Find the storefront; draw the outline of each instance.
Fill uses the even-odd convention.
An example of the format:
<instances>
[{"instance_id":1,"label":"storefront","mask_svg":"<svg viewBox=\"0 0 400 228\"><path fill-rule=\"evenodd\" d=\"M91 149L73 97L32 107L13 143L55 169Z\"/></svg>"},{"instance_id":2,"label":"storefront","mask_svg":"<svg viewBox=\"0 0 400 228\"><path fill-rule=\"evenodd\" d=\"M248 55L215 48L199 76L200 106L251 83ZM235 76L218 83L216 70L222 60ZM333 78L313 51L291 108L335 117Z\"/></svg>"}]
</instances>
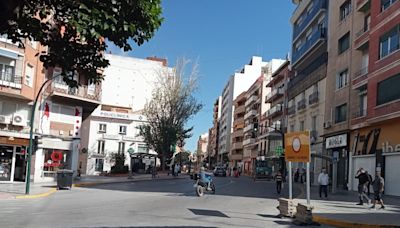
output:
<instances>
[{"instance_id":1,"label":"storefront","mask_svg":"<svg viewBox=\"0 0 400 228\"><path fill-rule=\"evenodd\" d=\"M327 154L330 158L329 166L326 167L331 178L332 182L332 186L336 186L339 189L348 189L348 159L349 155L348 142L348 133L342 133L342 134L331 136L325 138L325 149Z\"/></svg>"},{"instance_id":2,"label":"storefront","mask_svg":"<svg viewBox=\"0 0 400 228\"><path fill-rule=\"evenodd\" d=\"M28 144L30 140L21 138L7 137L0 136L0 182L25 181L26 169L26 149Z\"/></svg>"},{"instance_id":3,"label":"storefront","mask_svg":"<svg viewBox=\"0 0 400 228\"><path fill-rule=\"evenodd\" d=\"M359 168L363 168L369 172L373 177L376 170L380 170L382 175L385 179L385 194L400 196L400 175L398 175L398 169L400 162L400 121L398 118L397 121L388 121L382 124L381 124L359 129L351 133L350 143L352 151L349 170L350 170L349 176L350 184L352 190L357 190L358 180L354 178L356 173Z\"/></svg>"}]
</instances>

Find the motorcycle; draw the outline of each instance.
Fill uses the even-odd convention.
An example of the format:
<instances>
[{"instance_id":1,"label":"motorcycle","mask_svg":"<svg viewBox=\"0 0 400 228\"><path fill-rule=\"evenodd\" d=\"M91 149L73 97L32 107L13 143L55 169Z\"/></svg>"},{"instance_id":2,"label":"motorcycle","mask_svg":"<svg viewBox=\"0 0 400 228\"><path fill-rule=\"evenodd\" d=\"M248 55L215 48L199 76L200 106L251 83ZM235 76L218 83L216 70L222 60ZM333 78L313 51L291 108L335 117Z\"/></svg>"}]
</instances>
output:
<instances>
[{"instance_id":1,"label":"motorcycle","mask_svg":"<svg viewBox=\"0 0 400 228\"><path fill-rule=\"evenodd\" d=\"M196 195L200 197L204 195L204 193L209 192L210 192L213 194L215 194L215 186L211 178L210 189L209 191L207 188L207 186L208 184L202 181L201 180L200 174L194 174L192 177L192 178L195 182L196 183L192 186L196 189Z\"/></svg>"}]
</instances>

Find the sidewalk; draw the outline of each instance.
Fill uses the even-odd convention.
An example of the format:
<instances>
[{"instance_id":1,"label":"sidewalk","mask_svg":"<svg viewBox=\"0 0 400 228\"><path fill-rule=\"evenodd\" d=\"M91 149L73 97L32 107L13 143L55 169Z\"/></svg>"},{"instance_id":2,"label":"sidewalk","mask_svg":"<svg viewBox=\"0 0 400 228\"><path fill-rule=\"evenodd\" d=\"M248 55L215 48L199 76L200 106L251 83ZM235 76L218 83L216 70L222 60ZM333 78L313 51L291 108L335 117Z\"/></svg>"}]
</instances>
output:
<instances>
[{"instance_id":1,"label":"sidewalk","mask_svg":"<svg viewBox=\"0 0 400 228\"><path fill-rule=\"evenodd\" d=\"M328 199L323 198L319 199L319 188L316 186L311 186L311 203L314 207L313 212L313 216L315 221L323 224L344 227L378 227L387 226L391 227L396 226L400 226L400 221L399 217L400 213L400 197L383 195L383 199L385 204L385 209L369 209L369 205L365 204L361 206L356 204L358 203L358 192L341 190L334 194L328 192ZM306 194L305 185L298 185L302 187L302 194L297 201L306 204L305 198ZM369 197L373 200L373 194ZM380 208L380 204L375 207Z\"/></svg>"},{"instance_id":2,"label":"sidewalk","mask_svg":"<svg viewBox=\"0 0 400 228\"><path fill-rule=\"evenodd\" d=\"M18 198L38 198L50 195L50 194L54 193L57 185L56 182L38 183L31 183L30 190L30 195L27 197L25 195L25 188L26 184L23 182L16 182L12 183L0 183L0 200L13 199ZM166 173L159 173L156 178L152 178L151 174L137 174L131 177L133 178L128 180L128 176L113 177L107 176L83 176L79 179L73 180L73 187L80 187L91 186L101 184L105 184L120 183L151 180L161 180L176 179L189 178L189 176L185 174L175 177Z\"/></svg>"}]
</instances>

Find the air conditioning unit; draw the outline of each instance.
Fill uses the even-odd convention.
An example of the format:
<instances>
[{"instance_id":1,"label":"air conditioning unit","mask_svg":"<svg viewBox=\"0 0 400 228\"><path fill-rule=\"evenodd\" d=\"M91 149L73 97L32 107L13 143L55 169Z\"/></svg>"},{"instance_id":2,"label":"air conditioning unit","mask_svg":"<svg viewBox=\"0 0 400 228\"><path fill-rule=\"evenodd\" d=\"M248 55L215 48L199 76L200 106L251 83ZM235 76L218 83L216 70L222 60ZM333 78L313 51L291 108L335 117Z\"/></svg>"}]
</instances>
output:
<instances>
[{"instance_id":1,"label":"air conditioning unit","mask_svg":"<svg viewBox=\"0 0 400 228\"><path fill-rule=\"evenodd\" d=\"M12 121L12 125L19 126L27 126L27 122L24 116L18 114L14 114Z\"/></svg>"},{"instance_id":2,"label":"air conditioning unit","mask_svg":"<svg viewBox=\"0 0 400 228\"><path fill-rule=\"evenodd\" d=\"M8 116L0 115L0 123L3 124L10 124L11 120Z\"/></svg>"},{"instance_id":3,"label":"air conditioning unit","mask_svg":"<svg viewBox=\"0 0 400 228\"><path fill-rule=\"evenodd\" d=\"M331 123L329 120L328 122L324 122L324 126L325 130L326 128L330 128L331 127Z\"/></svg>"}]
</instances>

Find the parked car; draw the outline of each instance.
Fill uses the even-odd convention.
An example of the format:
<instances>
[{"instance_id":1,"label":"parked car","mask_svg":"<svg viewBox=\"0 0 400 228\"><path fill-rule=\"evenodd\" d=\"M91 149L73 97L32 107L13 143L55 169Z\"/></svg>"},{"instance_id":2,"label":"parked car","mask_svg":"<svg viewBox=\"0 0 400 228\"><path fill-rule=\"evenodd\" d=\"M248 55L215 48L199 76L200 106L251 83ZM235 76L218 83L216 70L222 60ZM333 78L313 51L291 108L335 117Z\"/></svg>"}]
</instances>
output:
<instances>
[{"instance_id":1,"label":"parked car","mask_svg":"<svg viewBox=\"0 0 400 228\"><path fill-rule=\"evenodd\" d=\"M214 170L213 174L215 175L213 176L224 176L225 178L226 174L226 169L222 167L216 167Z\"/></svg>"}]
</instances>

